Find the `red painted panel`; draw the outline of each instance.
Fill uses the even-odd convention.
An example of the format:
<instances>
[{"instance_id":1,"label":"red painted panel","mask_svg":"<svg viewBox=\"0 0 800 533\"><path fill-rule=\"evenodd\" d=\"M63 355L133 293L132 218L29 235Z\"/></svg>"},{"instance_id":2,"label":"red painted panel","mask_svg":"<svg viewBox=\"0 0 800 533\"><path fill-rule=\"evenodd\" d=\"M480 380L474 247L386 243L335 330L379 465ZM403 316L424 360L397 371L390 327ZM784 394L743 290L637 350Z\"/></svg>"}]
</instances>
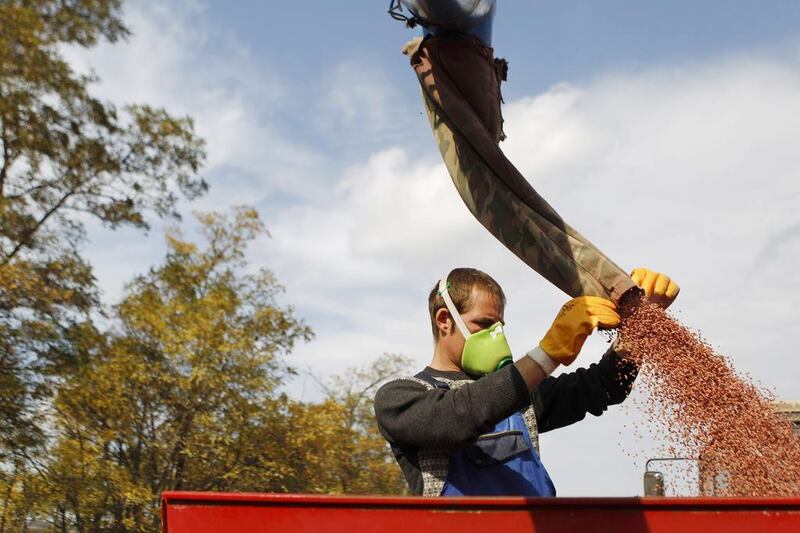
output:
<instances>
[{"instance_id":1,"label":"red painted panel","mask_svg":"<svg viewBox=\"0 0 800 533\"><path fill-rule=\"evenodd\" d=\"M800 498L763 499L681 498L566 498L545 499L505 498L445 498L357 497L298 495L200 493L172 492L162 495L164 526L165 533L212 533L233 532L272 533L335 532L360 533L364 532L413 533L445 528L462 533L514 532L547 533L600 533L626 531L637 533L671 533L686 531L740 533L800 533Z\"/></svg>"}]
</instances>

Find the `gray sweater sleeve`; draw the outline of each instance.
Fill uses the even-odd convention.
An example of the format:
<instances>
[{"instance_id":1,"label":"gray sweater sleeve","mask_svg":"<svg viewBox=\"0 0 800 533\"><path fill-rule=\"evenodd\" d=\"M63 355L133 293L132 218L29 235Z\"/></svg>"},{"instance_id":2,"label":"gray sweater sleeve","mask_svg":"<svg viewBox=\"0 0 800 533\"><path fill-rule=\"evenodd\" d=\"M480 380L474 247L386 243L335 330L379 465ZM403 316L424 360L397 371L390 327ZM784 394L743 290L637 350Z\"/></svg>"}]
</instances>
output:
<instances>
[{"instance_id":1,"label":"gray sweater sleeve","mask_svg":"<svg viewBox=\"0 0 800 533\"><path fill-rule=\"evenodd\" d=\"M376 394L374 406L379 427L384 437L393 445L427 449L453 449L473 442L478 436L489 431L501 420L530 404L530 395L522 377L512 364L455 390L443 389L428 389L423 384L407 379L394 380L381 387Z\"/></svg>"}]
</instances>

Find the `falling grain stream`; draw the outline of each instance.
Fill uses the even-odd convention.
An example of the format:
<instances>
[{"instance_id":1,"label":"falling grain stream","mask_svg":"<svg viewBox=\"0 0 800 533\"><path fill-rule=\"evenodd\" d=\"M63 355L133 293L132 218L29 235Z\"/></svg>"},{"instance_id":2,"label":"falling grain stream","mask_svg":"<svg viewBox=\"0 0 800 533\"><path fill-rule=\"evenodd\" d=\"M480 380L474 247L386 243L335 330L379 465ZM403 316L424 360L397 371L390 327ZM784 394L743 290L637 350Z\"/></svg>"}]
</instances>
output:
<instances>
[{"instance_id":1,"label":"falling grain stream","mask_svg":"<svg viewBox=\"0 0 800 533\"><path fill-rule=\"evenodd\" d=\"M637 385L646 389L645 417L667 429L668 449L676 453L700 458L700 469L720 481L714 494L724 496L781 496L800 495L800 442L788 420L774 412L769 396L753 385L749 378L737 375L728 360L719 354L696 333L688 329L658 306L651 303L631 302L622 306L622 322L618 332L624 353L641 367Z\"/></svg>"}]
</instances>

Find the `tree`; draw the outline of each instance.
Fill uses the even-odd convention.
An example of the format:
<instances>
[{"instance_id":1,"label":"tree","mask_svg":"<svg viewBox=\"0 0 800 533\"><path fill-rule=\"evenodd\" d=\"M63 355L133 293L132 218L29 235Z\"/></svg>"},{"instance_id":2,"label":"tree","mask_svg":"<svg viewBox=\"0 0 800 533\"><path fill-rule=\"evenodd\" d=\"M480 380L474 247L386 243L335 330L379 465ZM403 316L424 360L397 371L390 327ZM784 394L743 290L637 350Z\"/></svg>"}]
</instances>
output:
<instances>
[{"instance_id":1,"label":"tree","mask_svg":"<svg viewBox=\"0 0 800 533\"><path fill-rule=\"evenodd\" d=\"M352 369L321 384L326 396L320 403L297 402L288 397L279 387L292 372L282 360L296 342L312 336L308 327L275 301L281 289L270 272L262 270L249 274L243 253L246 244L264 231L254 210L239 208L233 218L214 214L200 216L207 245L202 249L173 231L167 237L169 249L165 261L128 285L124 300L114 308L115 324L106 334L95 337L94 357L60 387L53 420L59 435L46 460L38 464L39 509L55 526L84 532L157 530L160 493L171 490L346 493L403 493L405 486L400 472L375 424L371 401L379 384L401 373L408 365L406 357L387 354L366 367Z\"/></svg>"},{"instance_id":2,"label":"tree","mask_svg":"<svg viewBox=\"0 0 800 533\"><path fill-rule=\"evenodd\" d=\"M22 530L30 516L44 517L61 531L154 531L158 525L158 495L167 489L323 492L395 492L403 485L371 418L371 398L376 382L357 371L329 384L325 402L299 403L280 391L291 370L283 360L296 342L310 338L311 330L277 299L282 289L269 270L250 273L244 261L244 246L265 231L253 210L241 208L231 217L215 214L199 215L206 243L202 249L173 230L167 234L168 252L164 262L128 284L124 300L109 310L101 305L91 267L81 255L85 221L92 220L113 229L126 225L145 230L153 216L177 218L176 206L181 197L191 199L205 192L206 184L196 175L204 160L203 142L195 135L192 120L144 105L115 106L90 95L95 78L73 72L60 53L64 46L92 47L101 39L114 42L129 35L120 15L120 0L5 0L0 2L0 495L0 533ZM390 358L370 370L384 377L400 360Z\"/></svg>"},{"instance_id":3,"label":"tree","mask_svg":"<svg viewBox=\"0 0 800 533\"><path fill-rule=\"evenodd\" d=\"M293 414L292 427L304 428L294 433L301 441L290 447L298 451L293 455L296 465L293 470L299 474L301 480L287 490L294 492L311 492L365 494L406 494L406 484L385 440L379 432L373 410L373 399L378 387L389 379L403 375L410 365L410 358L397 354L385 354L366 366L349 368L344 373L324 382L316 380L326 394L323 403L298 405Z\"/></svg>"},{"instance_id":4,"label":"tree","mask_svg":"<svg viewBox=\"0 0 800 533\"><path fill-rule=\"evenodd\" d=\"M190 117L175 118L163 110L143 105L130 105L120 108L91 96L90 89L96 78L74 72L61 55L64 46L93 47L101 38L114 42L129 35L120 15L120 0L6 0L0 3L0 222L0 446L0 466L12 481L32 448L43 441L42 407L52 396L52 384L77 363L74 338L93 334L87 317L99 304L90 267L81 256L78 246L84 238L83 220L94 219L113 229L125 225L147 229L147 215L176 216L175 207L179 197L193 198L206 191L206 183L196 175L204 159L203 142L195 135Z\"/></svg>"},{"instance_id":5,"label":"tree","mask_svg":"<svg viewBox=\"0 0 800 533\"><path fill-rule=\"evenodd\" d=\"M239 208L233 218L215 214L199 215L207 245L202 250L173 231L167 235L168 252L164 263L129 284L124 300L114 308L117 324L106 335L99 353L61 388L55 405L60 436L45 468L50 484L57 488L50 506L52 510L65 509L69 525L80 531L156 531L158 524L159 496L165 489L230 490L245 487L267 489L282 475L275 448L265 446L264 435L282 433L288 400L275 391L288 371L281 358L298 340L310 338L310 329L293 315L291 308L282 308L275 302L281 288L268 270L245 273L244 246L264 231L254 210ZM51 512L53 523L59 521L59 512Z\"/></svg>"}]
</instances>

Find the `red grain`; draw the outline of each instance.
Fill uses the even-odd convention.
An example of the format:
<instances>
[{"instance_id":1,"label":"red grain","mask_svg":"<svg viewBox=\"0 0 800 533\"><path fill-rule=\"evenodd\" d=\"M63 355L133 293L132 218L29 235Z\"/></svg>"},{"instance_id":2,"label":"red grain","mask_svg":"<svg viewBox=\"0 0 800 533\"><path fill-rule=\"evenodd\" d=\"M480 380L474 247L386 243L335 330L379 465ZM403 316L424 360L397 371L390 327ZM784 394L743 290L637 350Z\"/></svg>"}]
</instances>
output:
<instances>
[{"instance_id":1,"label":"red grain","mask_svg":"<svg viewBox=\"0 0 800 533\"><path fill-rule=\"evenodd\" d=\"M790 422L774 412L769 395L753 385L749 379L736 374L727 358L719 354L698 335L682 325L657 305L637 302L622 306L623 319L619 331L622 354L640 366L637 384L648 392L645 413L650 420L666 428L667 450L674 455L699 457L703 492L721 496L779 496L800 495L800 439L794 433Z\"/></svg>"}]
</instances>

